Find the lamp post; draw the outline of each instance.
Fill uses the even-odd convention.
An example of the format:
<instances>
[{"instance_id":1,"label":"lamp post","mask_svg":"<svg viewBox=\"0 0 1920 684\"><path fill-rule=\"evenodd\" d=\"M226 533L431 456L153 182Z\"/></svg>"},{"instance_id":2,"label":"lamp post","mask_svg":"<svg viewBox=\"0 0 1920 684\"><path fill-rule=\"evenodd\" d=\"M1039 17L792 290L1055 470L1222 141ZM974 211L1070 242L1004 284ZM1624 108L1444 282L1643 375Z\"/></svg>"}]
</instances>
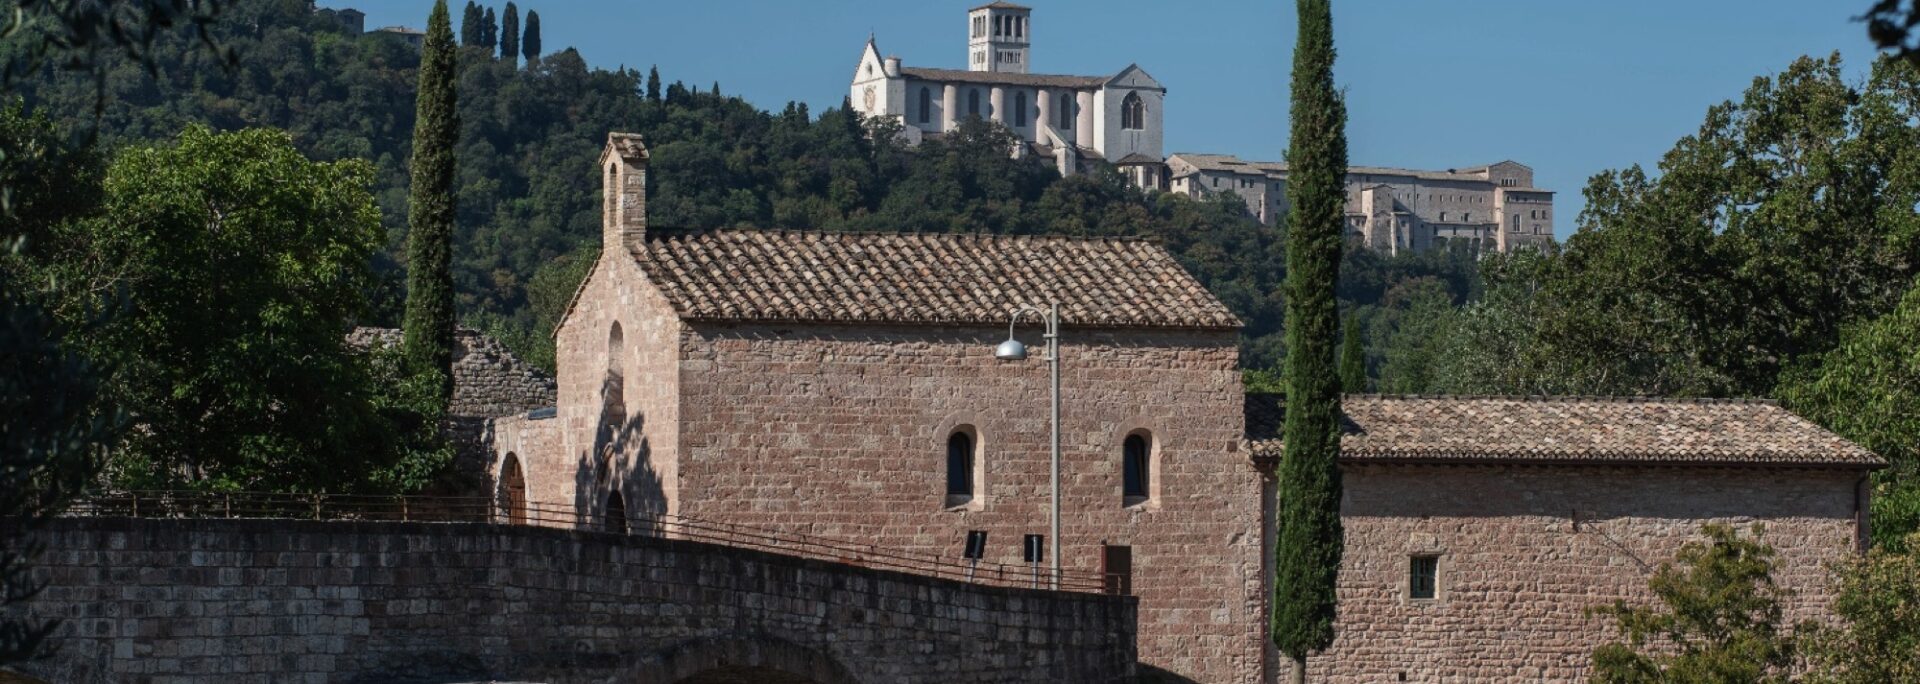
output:
<instances>
[{"instance_id":1,"label":"lamp post","mask_svg":"<svg viewBox=\"0 0 1920 684\"><path fill-rule=\"evenodd\" d=\"M1049 544L1051 588L1057 590L1060 582L1060 482L1061 464L1060 413L1061 393L1060 382L1059 315L1058 303L1053 301L1045 311L1033 306L1023 306L1010 314L1008 339L995 348L995 358L1007 361L1018 361L1027 359L1026 346L1014 337L1014 328L1021 316L1030 313L1040 317L1045 324L1045 335L1050 376L1050 442L1051 462L1050 529Z\"/></svg>"}]
</instances>

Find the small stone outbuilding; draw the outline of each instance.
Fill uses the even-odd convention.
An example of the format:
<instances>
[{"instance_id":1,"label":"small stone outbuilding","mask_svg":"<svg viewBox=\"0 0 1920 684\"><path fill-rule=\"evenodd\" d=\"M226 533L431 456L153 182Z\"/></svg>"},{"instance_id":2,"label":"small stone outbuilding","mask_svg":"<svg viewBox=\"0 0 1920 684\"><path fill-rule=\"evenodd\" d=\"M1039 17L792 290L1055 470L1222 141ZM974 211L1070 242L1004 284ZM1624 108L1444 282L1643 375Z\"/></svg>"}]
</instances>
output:
<instances>
[{"instance_id":1,"label":"small stone outbuilding","mask_svg":"<svg viewBox=\"0 0 1920 684\"><path fill-rule=\"evenodd\" d=\"M1764 526L1763 540L1778 551L1775 580L1793 594L1786 611L1787 623L1827 614L1829 564L1865 547L1867 536L1867 474L1883 464L1874 454L1766 401L1580 398L1347 396L1344 401L1342 516L1346 539L1334 646L1308 666L1332 682L1525 682L1586 680L1592 648L1611 636L1606 622L1585 616L1585 608L1618 600L1647 600L1649 576L1709 523ZM1268 468L1280 458L1281 401L1270 395L1251 395L1247 404L1247 425L1254 459Z\"/></svg>"}]
</instances>

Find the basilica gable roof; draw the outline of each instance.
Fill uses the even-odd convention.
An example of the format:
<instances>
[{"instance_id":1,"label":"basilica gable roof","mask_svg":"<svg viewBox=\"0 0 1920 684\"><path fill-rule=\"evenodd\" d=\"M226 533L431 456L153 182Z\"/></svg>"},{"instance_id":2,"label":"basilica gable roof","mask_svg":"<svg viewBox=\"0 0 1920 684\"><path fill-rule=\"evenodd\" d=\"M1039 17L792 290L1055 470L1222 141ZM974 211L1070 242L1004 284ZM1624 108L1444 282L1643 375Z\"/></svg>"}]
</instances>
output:
<instances>
[{"instance_id":1,"label":"basilica gable roof","mask_svg":"<svg viewBox=\"0 0 1920 684\"><path fill-rule=\"evenodd\" d=\"M1156 242L1139 239L955 234L885 234L802 231L717 230L685 233L653 233L633 255L642 271L682 318L697 320L784 321L836 323L977 324L1004 325L1014 308L1059 302L1063 324L1072 326L1237 329L1241 322Z\"/></svg>"},{"instance_id":2,"label":"basilica gable roof","mask_svg":"<svg viewBox=\"0 0 1920 684\"><path fill-rule=\"evenodd\" d=\"M1770 402L1750 400L1638 398L1416 396L1347 395L1342 402L1341 460L1345 463L1496 463L1817 467L1876 468L1885 464L1872 453ZM1276 395L1252 394L1246 397L1246 430L1255 461L1272 462L1282 454L1283 405Z\"/></svg>"}]
</instances>

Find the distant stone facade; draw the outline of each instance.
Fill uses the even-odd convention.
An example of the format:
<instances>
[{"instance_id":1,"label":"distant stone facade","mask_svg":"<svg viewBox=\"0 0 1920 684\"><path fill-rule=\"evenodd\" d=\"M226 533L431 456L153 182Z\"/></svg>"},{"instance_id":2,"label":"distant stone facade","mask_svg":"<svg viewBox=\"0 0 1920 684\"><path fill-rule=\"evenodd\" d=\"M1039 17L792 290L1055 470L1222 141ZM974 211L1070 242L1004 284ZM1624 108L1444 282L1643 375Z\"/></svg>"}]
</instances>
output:
<instances>
[{"instance_id":1,"label":"distant stone facade","mask_svg":"<svg viewBox=\"0 0 1920 684\"><path fill-rule=\"evenodd\" d=\"M449 405L449 416L455 418L490 418L517 414L555 405L556 387L554 380L542 371L521 360L497 340L471 329L458 328L455 337L456 346L453 367L454 392ZM393 347L401 343L402 331L398 329L361 327L349 333L348 344L354 348Z\"/></svg>"},{"instance_id":2,"label":"distant stone facade","mask_svg":"<svg viewBox=\"0 0 1920 684\"><path fill-rule=\"evenodd\" d=\"M1079 172L1098 160L1112 163L1138 187L1161 188L1166 180L1162 152L1166 88L1136 64L1111 74L1091 76L1031 74L1031 8L1006 2L993 2L968 11L968 66L962 70L907 67L898 56L883 57L873 39L864 47L852 81L850 95L854 110L866 116L890 118L902 123L909 142L954 131L970 117L1006 125L1025 142L1015 155L1035 154L1052 161L1064 176Z\"/></svg>"},{"instance_id":3,"label":"distant stone facade","mask_svg":"<svg viewBox=\"0 0 1920 684\"><path fill-rule=\"evenodd\" d=\"M1554 247L1554 191L1534 187L1534 170L1518 162L1506 161L1485 166L1435 171L1374 167L1350 167L1347 177L1347 231L1353 242L1390 255L1466 244L1474 252L1508 252L1522 248L1544 250ZM1274 162L1248 162L1229 155L1177 153L1167 159L1170 192L1196 197L1225 192L1243 198L1250 214L1270 226L1276 225L1288 209L1286 164Z\"/></svg>"},{"instance_id":4,"label":"distant stone facade","mask_svg":"<svg viewBox=\"0 0 1920 684\"><path fill-rule=\"evenodd\" d=\"M98 684L129 682L414 682L512 681L557 684L614 682L1050 683L1125 681L1133 669L1133 598L996 588L680 540L483 524L322 522L277 520L143 520L59 519L33 537L47 548L38 562L47 589L17 608L28 618L63 620L52 659L9 664L35 683Z\"/></svg>"}]
</instances>

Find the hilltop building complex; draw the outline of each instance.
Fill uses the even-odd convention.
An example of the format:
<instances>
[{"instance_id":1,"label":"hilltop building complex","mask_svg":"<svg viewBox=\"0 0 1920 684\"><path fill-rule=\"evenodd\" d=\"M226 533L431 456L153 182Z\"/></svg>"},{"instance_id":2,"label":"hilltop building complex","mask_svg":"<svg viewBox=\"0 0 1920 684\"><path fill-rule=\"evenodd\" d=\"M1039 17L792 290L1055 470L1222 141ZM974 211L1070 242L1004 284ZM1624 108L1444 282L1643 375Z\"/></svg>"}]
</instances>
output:
<instances>
[{"instance_id":1,"label":"hilltop building complex","mask_svg":"<svg viewBox=\"0 0 1920 684\"><path fill-rule=\"evenodd\" d=\"M1098 163L1110 163L1136 187L1197 197L1227 191L1243 197L1251 215L1273 226L1287 210L1285 164L1243 161L1225 154L1162 154L1168 89L1135 63L1109 75L1076 76L1032 73L1032 9L1007 2L993 2L968 11L967 69L909 67L899 56L883 56L871 37L863 49L851 83L850 103L861 115L896 119L910 145L955 131L969 118L993 121L1011 129L1022 141L1013 154L1048 158L1063 175L1085 172ZM1348 225L1357 244L1391 254L1464 244L1473 250L1506 252L1518 248L1550 249L1553 244L1553 192L1534 186L1532 169L1511 160L1485 166L1437 171L1355 166L1349 171Z\"/></svg>"}]
</instances>

